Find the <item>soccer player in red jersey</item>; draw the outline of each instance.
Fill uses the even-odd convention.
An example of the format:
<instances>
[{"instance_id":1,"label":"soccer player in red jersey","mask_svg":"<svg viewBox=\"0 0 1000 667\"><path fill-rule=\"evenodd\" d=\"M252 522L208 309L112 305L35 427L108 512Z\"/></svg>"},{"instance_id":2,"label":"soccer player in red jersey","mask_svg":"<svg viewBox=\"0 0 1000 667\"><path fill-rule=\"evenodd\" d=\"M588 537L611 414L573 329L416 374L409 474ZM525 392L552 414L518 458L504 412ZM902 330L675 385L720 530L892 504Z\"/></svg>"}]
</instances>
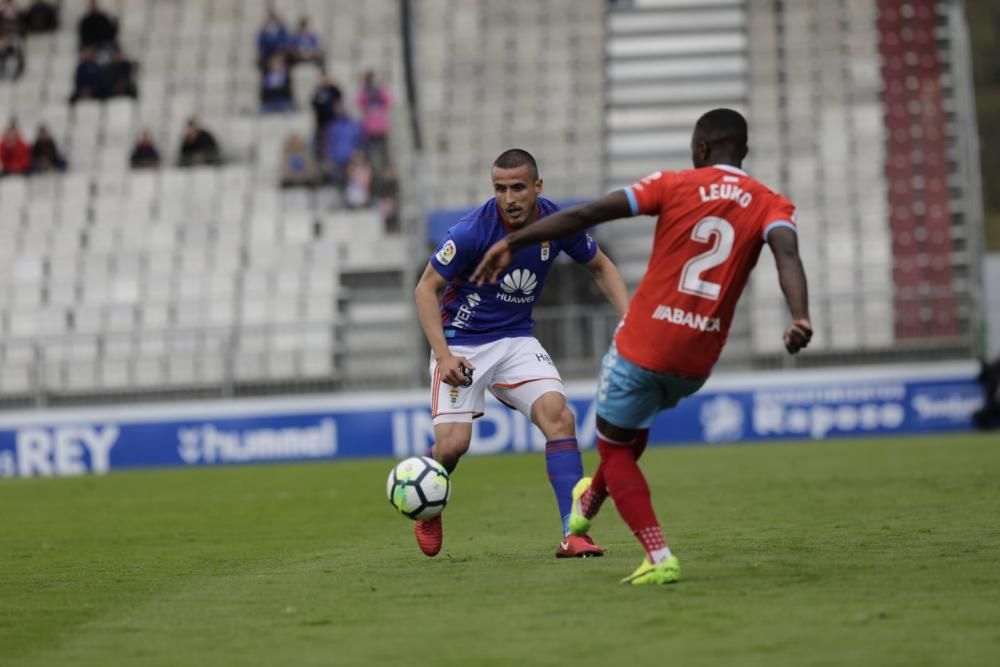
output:
<instances>
[{"instance_id":1,"label":"soccer player in red jersey","mask_svg":"<svg viewBox=\"0 0 1000 667\"><path fill-rule=\"evenodd\" d=\"M673 583L680 578L679 561L667 546L651 503L649 487L637 463L644 449L656 414L697 391L707 379L724 346L738 299L765 243L770 246L776 262L779 282L793 319L782 334L786 350L792 355L808 345L812 335L805 274L799 257L794 205L740 169L748 150L748 127L741 113L718 108L703 115L695 125L691 144L694 169L676 172L656 172L625 189L616 191L594 202L564 210L501 239L490 248L473 275L474 281L491 281L510 264L512 253L527 244L560 238L608 221L640 215L659 216L648 266L602 365L597 394L597 445L601 460L592 480L585 478L576 486L570 529L584 532L608 495L647 553L642 565L622 582L636 585Z\"/></svg>"}]
</instances>

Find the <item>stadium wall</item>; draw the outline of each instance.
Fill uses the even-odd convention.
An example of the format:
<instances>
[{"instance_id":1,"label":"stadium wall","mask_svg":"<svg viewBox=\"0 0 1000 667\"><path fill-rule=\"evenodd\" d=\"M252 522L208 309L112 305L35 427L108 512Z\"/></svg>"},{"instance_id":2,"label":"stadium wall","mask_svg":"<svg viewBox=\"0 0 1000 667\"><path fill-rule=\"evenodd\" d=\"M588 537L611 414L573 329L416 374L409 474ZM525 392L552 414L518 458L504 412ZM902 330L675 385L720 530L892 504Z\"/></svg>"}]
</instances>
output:
<instances>
[{"instance_id":1,"label":"stadium wall","mask_svg":"<svg viewBox=\"0 0 1000 667\"><path fill-rule=\"evenodd\" d=\"M141 468L201 466L377 457L402 457L425 452L431 442L432 428L426 392L410 391L358 395L265 399L27 412L0 417L0 477L69 476ZM766 374L720 375L711 379L700 393L659 417L651 432L651 442L665 445L756 442L789 439L814 439L969 430L971 413L982 404L981 390L973 379L978 369L972 361L911 366L854 368L808 372L780 371ZM493 402L476 425L472 454L543 451L545 438L522 416ZM594 446L594 383L572 383L566 387L577 418L581 447Z\"/></svg>"}]
</instances>

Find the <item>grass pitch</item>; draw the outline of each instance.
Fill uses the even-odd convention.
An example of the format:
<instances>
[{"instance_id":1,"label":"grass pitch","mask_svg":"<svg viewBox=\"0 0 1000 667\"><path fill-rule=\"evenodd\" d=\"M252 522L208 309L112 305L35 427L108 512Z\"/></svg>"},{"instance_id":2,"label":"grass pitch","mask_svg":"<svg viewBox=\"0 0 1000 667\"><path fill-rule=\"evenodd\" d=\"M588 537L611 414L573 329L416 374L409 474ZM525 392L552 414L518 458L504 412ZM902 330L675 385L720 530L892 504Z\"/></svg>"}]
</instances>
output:
<instances>
[{"instance_id":1,"label":"grass pitch","mask_svg":"<svg viewBox=\"0 0 1000 667\"><path fill-rule=\"evenodd\" d=\"M649 450L643 461L669 541L682 560L683 582L673 587L632 589L616 583L641 560L641 552L609 502L592 533L610 552L602 560L558 561L552 556L560 534L541 454L468 459L457 470L442 555L432 560L418 553L409 521L394 513L382 495L390 461L121 473L104 478L0 481L0 662L4 665L361 665L372 664L491 665L996 665L1000 659L1000 438L968 435L912 439Z\"/></svg>"}]
</instances>

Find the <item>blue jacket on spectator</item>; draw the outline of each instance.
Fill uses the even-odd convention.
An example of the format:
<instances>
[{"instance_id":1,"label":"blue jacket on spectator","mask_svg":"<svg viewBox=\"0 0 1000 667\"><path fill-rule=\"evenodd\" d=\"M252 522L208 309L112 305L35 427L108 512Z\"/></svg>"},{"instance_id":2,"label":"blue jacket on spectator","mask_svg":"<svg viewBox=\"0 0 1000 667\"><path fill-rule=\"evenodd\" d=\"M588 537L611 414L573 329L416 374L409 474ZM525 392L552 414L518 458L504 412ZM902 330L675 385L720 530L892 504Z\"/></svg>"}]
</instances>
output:
<instances>
[{"instance_id":1,"label":"blue jacket on spectator","mask_svg":"<svg viewBox=\"0 0 1000 667\"><path fill-rule=\"evenodd\" d=\"M265 60L273 54L282 50L288 45L289 37L287 30L283 23L270 23L261 28L258 32L257 39L257 48L260 57Z\"/></svg>"},{"instance_id":2,"label":"blue jacket on spectator","mask_svg":"<svg viewBox=\"0 0 1000 667\"><path fill-rule=\"evenodd\" d=\"M312 32L300 32L290 36L290 44L294 51L298 52L318 50L320 45L319 39L317 34Z\"/></svg>"},{"instance_id":3,"label":"blue jacket on spectator","mask_svg":"<svg viewBox=\"0 0 1000 667\"><path fill-rule=\"evenodd\" d=\"M338 115L327 125L326 132L327 149L326 156L335 165L341 167L346 166L355 151L364 148L365 144L363 128L359 122L346 115Z\"/></svg>"},{"instance_id":4,"label":"blue jacket on spectator","mask_svg":"<svg viewBox=\"0 0 1000 667\"><path fill-rule=\"evenodd\" d=\"M75 86L76 92L86 92L92 97L101 97L105 94L106 82L105 72L103 67L95 61L91 59L84 59L77 65L75 76Z\"/></svg>"}]
</instances>

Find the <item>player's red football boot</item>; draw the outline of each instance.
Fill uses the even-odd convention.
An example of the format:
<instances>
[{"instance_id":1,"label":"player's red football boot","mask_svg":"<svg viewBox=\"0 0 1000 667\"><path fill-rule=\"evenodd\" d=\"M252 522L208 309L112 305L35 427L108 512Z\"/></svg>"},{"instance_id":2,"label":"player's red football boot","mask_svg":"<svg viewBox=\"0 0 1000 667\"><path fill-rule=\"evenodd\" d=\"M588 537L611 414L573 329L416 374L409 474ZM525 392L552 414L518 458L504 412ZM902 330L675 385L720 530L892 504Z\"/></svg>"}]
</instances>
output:
<instances>
[{"instance_id":1,"label":"player's red football boot","mask_svg":"<svg viewBox=\"0 0 1000 667\"><path fill-rule=\"evenodd\" d=\"M576 558L599 557L604 555L604 550L593 542L593 540L587 535L578 536L570 534L564 538L555 554L556 558Z\"/></svg>"},{"instance_id":2,"label":"player's red football boot","mask_svg":"<svg viewBox=\"0 0 1000 667\"><path fill-rule=\"evenodd\" d=\"M439 553L441 549L443 541L443 531L441 514L432 519L424 521L419 520L415 521L415 534L418 545L423 553L429 557L433 557Z\"/></svg>"}]
</instances>

